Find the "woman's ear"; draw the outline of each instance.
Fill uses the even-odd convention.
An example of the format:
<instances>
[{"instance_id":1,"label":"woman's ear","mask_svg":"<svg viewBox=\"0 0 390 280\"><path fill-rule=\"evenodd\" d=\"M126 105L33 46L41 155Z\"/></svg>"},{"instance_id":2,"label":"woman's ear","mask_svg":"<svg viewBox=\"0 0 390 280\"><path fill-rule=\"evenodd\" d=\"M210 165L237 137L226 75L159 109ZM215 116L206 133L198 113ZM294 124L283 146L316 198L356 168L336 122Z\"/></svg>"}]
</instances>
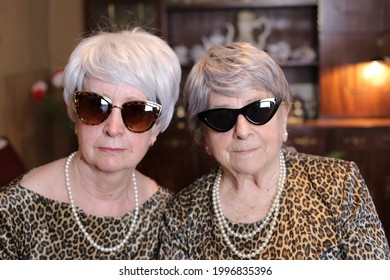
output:
<instances>
[{"instance_id":1,"label":"woman's ear","mask_svg":"<svg viewBox=\"0 0 390 280\"><path fill-rule=\"evenodd\" d=\"M282 132L283 138L283 142L286 142L288 138L288 133L287 128L288 116L290 111L290 107L287 103L285 106L282 106L282 116L283 128Z\"/></svg>"},{"instance_id":2,"label":"woman's ear","mask_svg":"<svg viewBox=\"0 0 390 280\"><path fill-rule=\"evenodd\" d=\"M155 141L157 140L157 136L160 134L160 130L159 130L154 127L153 126L151 133L150 141L149 145L150 147L154 145Z\"/></svg>"},{"instance_id":3,"label":"woman's ear","mask_svg":"<svg viewBox=\"0 0 390 280\"><path fill-rule=\"evenodd\" d=\"M205 150L207 154L211 156L211 153L209 148L208 145L205 145Z\"/></svg>"}]
</instances>

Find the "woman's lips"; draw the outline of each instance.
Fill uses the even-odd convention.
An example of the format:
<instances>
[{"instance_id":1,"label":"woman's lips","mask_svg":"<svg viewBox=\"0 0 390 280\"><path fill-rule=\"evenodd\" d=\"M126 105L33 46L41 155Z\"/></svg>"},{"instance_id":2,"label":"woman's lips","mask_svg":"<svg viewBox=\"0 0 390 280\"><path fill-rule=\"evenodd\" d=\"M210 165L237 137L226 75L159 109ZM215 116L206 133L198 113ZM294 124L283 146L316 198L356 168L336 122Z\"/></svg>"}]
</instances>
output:
<instances>
[{"instance_id":1,"label":"woman's lips","mask_svg":"<svg viewBox=\"0 0 390 280\"><path fill-rule=\"evenodd\" d=\"M121 148L105 147L99 147L99 151L100 150L104 152L113 153L119 153L124 151L125 150Z\"/></svg>"},{"instance_id":2,"label":"woman's lips","mask_svg":"<svg viewBox=\"0 0 390 280\"><path fill-rule=\"evenodd\" d=\"M249 154L256 151L258 149L256 148L248 148L244 149L234 150L233 153L240 154Z\"/></svg>"}]
</instances>

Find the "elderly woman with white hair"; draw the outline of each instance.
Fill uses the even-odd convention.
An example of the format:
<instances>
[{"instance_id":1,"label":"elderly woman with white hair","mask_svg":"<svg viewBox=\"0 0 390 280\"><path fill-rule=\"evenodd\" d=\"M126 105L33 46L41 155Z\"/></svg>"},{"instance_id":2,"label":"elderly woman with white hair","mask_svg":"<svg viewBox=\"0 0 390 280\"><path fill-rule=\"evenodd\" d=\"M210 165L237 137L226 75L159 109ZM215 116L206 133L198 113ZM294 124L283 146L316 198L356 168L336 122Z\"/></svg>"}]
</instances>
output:
<instances>
[{"instance_id":1,"label":"elderly woman with white hair","mask_svg":"<svg viewBox=\"0 0 390 280\"><path fill-rule=\"evenodd\" d=\"M67 157L34 169L14 181L0 191L0 259L156 259L159 244L158 237L162 212L171 196L169 191L135 169L161 132L169 125L178 96L181 77L180 64L174 52L162 39L139 28L113 33L100 33L82 40L72 53L64 72L64 96L69 115L73 122L78 141L78 151Z\"/></svg>"},{"instance_id":2,"label":"elderly woman with white hair","mask_svg":"<svg viewBox=\"0 0 390 280\"><path fill-rule=\"evenodd\" d=\"M284 73L268 54L248 43L238 42L226 45L218 45L210 48L192 69L184 86L184 94L188 107L189 125L197 140L218 163L218 167L205 174L179 193L166 209L165 225L161 231L161 245L160 258L168 259L390 259L390 251L383 229L367 187L355 163L336 159L298 153L285 149L283 145L288 136L287 119L292 98Z\"/></svg>"}]
</instances>

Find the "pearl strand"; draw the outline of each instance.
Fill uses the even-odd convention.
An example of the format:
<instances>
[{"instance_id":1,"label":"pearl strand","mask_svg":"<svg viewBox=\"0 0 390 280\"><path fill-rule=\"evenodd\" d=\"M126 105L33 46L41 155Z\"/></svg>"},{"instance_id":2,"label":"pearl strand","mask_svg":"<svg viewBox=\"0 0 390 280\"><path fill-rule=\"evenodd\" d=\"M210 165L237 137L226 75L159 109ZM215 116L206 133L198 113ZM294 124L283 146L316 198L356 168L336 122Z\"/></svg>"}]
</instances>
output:
<instances>
[{"instance_id":1,"label":"pearl strand","mask_svg":"<svg viewBox=\"0 0 390 280\"><path fill-rule=\"evenodd\" d=\"M253 232L241 234L236 232L231 229L224 215L220 215L222 223L230 235L232 235L239 238L248 238L253 236L258 233L268 224L271 219L273 215L273 213L278 205L279 201L279 198L281 194L281 192L278 188L278 191L271 206L271 207L268 212L266 217L263 219L261 223ZM220 201L219 190L214 188L213 193L213 200L216 201L218 207L218 211L219 213L223 213L222 211L222 207ZM221 176L219 176L217 184L219 185L220 184Z\"/></svg>"},{"instance_id":2,"label":"pearl strand","mask_svg":"<svg viewBox=\"0 0 390 280\"><path fill-rule=\"evenodd\" d=\"M215 180L213 188L213 205L215 213L217 217L220 229L222 233L224 239L227 244L234 253L241 258L251 258L261 253L269 242L275 229L277 217L278 217L280 205L280 199L284 186L286 175L286 168L284 156L282 150L279 155L280 159L280 171L278 183L278 188L273 202L269 211L267 215L263 220L261 224L257 229L250 233L242 234L237 233L232 230L229 226L225 217L222 210L219 193L219 188L222 176L221 168L219 168L218 173ZM267 235L262 244L256 251L249 254L245 254L240 252L229 239L229 234L239 238L248 238L258 233L267 225L271 218L270 230Z\"/></svg>"},{"instance_id":3,"label":"pearl strand","mask_svg":"<svg viewBox=\"0 0 390 280\"><path fill-rule=\"evenodd\" d=\"M139 211L138 189L134 170L132 174L132 178L135 196L135 201L136 205L134 215L134 217L128 232L125 237L120 243L115 246L111 247L104 247L97 244L86 230L81 222L76 210L71 189L70 184L69 168L71 161L76 154L75 152L68 156L65 166L65 178L66 186L72 211L76 221L80 229L86 237L89 242L97 249L104 252L114 252L120 250L125 244L129 239L136 225L137 220Z\"/></svg>"}]
</instances>

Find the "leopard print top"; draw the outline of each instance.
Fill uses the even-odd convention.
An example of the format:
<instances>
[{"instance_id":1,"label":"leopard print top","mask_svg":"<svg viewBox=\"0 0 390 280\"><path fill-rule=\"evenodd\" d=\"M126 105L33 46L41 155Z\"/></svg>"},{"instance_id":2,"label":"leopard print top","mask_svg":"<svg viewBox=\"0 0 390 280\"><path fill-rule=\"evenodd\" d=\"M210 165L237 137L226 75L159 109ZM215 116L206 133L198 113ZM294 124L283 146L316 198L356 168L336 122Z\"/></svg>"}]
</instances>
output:
<instances>
[{"instance_id":1,"label":"leopard print top","mask_svg":"<svg viewBox=\"0 0 390 280\"><path fill-rule=\"evenodd\" d=\"M0 188L0 259L86 259L156 259L159 245L158 235L161 223L162 211L165 207L166 203L172 196L170 192L162 187L140 207L139 218L135 230L126 244L120 251L109 253L99 251L92 246L81 231L76 222L69 204L56 201L46 198L21 186L19 177L6 187ZM107 247L115 246L124 239L133 218L133 211L120 218L91 216L79 209L77 211L83 225L97 243Z\"/></svg>"},{"instance_id":2,"label":"leopard print top","mask_svg":"<svg viewBox=\"0 0 390 280\"><path fill-rule=\"evenodd\" d=\"M261 253L253 258L270 259L294 259L298 260L309 259L390 259L390 249L382 225L378 217L367 187L355 163L334 159L307 155L288 151L284 151L286 160L287 176L284 190L282 194L280 211L275 229L269 243ZM195 181L192 185L180 192L166 210L164 226L161 232L161 239L162 245L159 255L160 259L196 259L201 260L220 259L238 259L225 242L213 210L212 199L212 189L217 169ZM243 253L248 254L255 251L262 243L269 229L269 226L250 240L230 236L231 242ZM229 223L236 232L243 233L256 229L256 224Z\"/></svg>"}]
</instances>

